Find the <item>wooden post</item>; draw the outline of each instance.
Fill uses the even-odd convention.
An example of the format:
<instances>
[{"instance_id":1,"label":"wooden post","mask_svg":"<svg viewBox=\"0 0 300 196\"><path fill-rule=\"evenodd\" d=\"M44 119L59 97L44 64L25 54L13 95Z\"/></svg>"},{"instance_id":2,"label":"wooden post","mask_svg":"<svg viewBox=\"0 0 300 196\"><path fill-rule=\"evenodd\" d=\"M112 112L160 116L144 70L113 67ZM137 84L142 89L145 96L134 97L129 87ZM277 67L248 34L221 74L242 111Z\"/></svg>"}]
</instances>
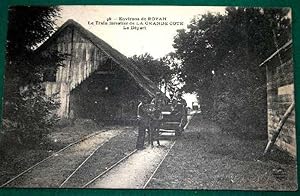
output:
<instances>
[{"instance_id":1,"label":"wooden post","mask_svg":"<svg viewBox=\"0 0 300 196\"><path fill-rule=\"evenodd\" d=\"M70 54L71 52L70 56L69 69L68 69L65 71L69 73L67 73L66 82L68 86L68 91L69 91L68 93L71 97L71 93L70 93L72 89L71 84L72 78L71 73L72 75L72 66L73 68L72 63L74 62L72 62L74 58L73 59L74 51L74 28L72 28L71 35L71 47ZM67 113L68 118L71 110L71 107L70 100L65 100L68 101L69 106L67 112Z\"/></svg>"},{"instance_id":2,"label":"wooden post","mask_svg":"<svg viewBox=\"0 0 300 196\"><path fill-rule=\"evenodd\" d=\"M283 126L290 115L295 107L295 103L293 100L293 102L289 107L280 121L279 124L276 129L271 139L268 143L264 151L264 155L265 155L270 152L270 151L272 147L276 141L277 138L281 131Z\"/></svg>"}]
</instances>

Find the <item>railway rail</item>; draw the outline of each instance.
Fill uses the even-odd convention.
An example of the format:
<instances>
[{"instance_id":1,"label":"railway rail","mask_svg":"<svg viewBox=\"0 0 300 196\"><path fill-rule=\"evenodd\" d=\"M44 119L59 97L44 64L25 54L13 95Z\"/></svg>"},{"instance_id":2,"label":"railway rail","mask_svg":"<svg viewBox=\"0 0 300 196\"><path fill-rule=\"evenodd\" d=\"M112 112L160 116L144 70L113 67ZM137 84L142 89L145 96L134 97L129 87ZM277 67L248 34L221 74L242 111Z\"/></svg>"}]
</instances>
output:
<instances>
[{"instance_id":1,"label":"railway rail","mask_svg":"<svg viewBox=\"0 0 300 196\"><path fill-rule=\"evenodd\" d=\"M89 185L93 184L95 181L101 178L110 171L116 167L121 163L126 160L135 153L138 151L136 150L134 150L127 155L118 161L106 170L91 180L83 186L82 187L82 188L86 188L90 186ZM143 186L140 188L145 189L146 189L148 185L153 178L156 173L160 167L175 144L176 142L176 140L174 140L170 147L165 154L162 159L156 167L155 169L150 176ZM187 123L184 127L185 130L189 124L190 120L193 116L195 114L191 114L191 115Z\"/></svg>"},{"instance_id":2,"label":"railway rail","mask_svg":"<svg viewBox=\"0 0 300 196\"><path fill-rule=\"evenodd\" d=\"M36 167L42 163L46 161L74 145L84 141L85 140L97 135L104 131L100 131L89 135L68 145L42 160L30 167L11 179L6 182L0 186L0 187L4 187L6 186L23 175ZM81 187L82 188L87 188L97 180L101 178L110 171L126 160L131 156L137 152L137 150L135 149L115 163L95 177ZM63 188L64 186L80 168L84 166L84 165L98 150L105 143L102 143L95 148L88 157L83 160L75 170L60 184L59 188ZM176 140L174 140L170 147L165 154L162 159L157 166L148 179L145 183L143 187L140 187L144 189L145 189L152 179L161 165L162 164L176 142ZM189 119L187 123L184 128L185 130L188 125L190 121ZM193 114L192 114L190 118L192 118Z\"/></svg>"},{"instance_id":3,"label":"railway rail","mask_svg":"<svg viewBox=\"0 0 300 196\"><path fill-rule=\"evenodd\" d=\"M167 156L175 144L176 143L176 139L171 145L171 146L166 153L163 158L157 166L153 173L151 175L146 182L143 187L143 189L146 189L148 185L156 173L158 169L159 169L161 165L164 161ZM184 127L185 130L189 124L190 120L194 115L194 113L193 113L188 120L187 124Z\"/></svg>"},{"instance_id":4,"label":"railway rail","mask_svg":"<svg viewBox=\"0 0 300 196\"><path fill-rule=\"evenodd\" d=\"M87 188L97 180L102 178L106 174L110 171L117 167L120 164L126 160L131 156L137 152L136 148L135 150L132 151L127 155L112 165L107 169L91 180L81 187L82 188ZM156 173L160 166L163 162L169 153L172 148L175 144L176 140L171 144L171 146L166 153L163 158L157 166L154 171L150 176L146 182L146 183L140 188L145 189ZM82 166L81 164L80 168ZM78 167L77 171L79 169Z\"/></svg>"},{"instance_id":5,"label":"railway rail","mask_svg":"<svg viewBox=\"0 0 300 196\"><path fill-rule=\"evenodd\" d=\"M161 165L164 161L167 156L172 148L175 144L176 140L171 144L171 146L168 150L166 154L165 154L163 158L157 166L154 171L148 179L142 188L142 189L146 189L146 188L154 176Z\"/></svg>"},{"instance_id":6,"label":"railway rail","mask_svg":"<svg viewBox=\"0 0 300 196\"><path fill-rule=\"evenodd\" d=\"M61 149L53 153L49 156L36 163L30 167L26 169L20 173L4 183L0 186L0 188L4 187L16 180L36 167L53 157L62 152L79 143L84 141L101 133L103 133L103 131L97 131L82 138L69 144Z\"/></svg>"},{"instance_id":7,"label":"railway rail","mask_svg":"<svg viewBox=\"0 0 300 196\"><path fill-rule=\"evenodd\" d=\"M102 177L107 173L113 169L121 163L127 159L135 153L137 152L137 149L136 149L132 151L127 155L115 163L107 169L91 180L80 188L86 188L94 182Z\"/></svg>"}]
</instances>

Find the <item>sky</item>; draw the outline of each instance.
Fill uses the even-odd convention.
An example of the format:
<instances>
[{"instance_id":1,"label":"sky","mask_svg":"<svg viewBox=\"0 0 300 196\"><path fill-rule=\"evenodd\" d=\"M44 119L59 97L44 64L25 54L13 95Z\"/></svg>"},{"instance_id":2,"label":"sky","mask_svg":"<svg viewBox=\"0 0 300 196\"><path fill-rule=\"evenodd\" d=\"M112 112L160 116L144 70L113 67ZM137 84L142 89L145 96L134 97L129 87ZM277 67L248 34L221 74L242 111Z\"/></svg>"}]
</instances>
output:
<instances>
[{"instance_id":1,"label":"sky","mask_svg":"<svg viewBox=\"0 0 300 196\"><path fill-rule=\"evenodd\" d=\"M57 21L57 25L60 26L69 19L73 19L79 23L84 27L105 41L120 52L127 56L139 55L147 52L156 58L162 57L170 52L174 50L172 46L174 37L176 34L176 30L186 28L192 18L197 15L201 15L210 12L215 12L225 13L225 7L187 6L61 6L61 18ZM122 25L103 25L95 24L96 21L105 21L110 17L113 21L120 22L119 17L128 18L128 17L141 19L143 17L147 19L151 17L166 19L165 21L161 20L160 22L167 22L169 24L160 26L156 25L140 25L140 27L146 26L146 30L124 30ZM182 22L178 25L170 25L170 22ZM159 22L158 20L147 21L148 22ZM90 24L94 21L94 25ZM129 25L130 28L133 25Z\"/></svg>"},{"instance_id":2,"label":"sky","mask_svg":"<svg viewBox=\"0 0 300 196\"><path fill-rule=\"evenodd\" d=\"M60 26L69 19L73 19L77 22L126 56L128 57L147 53L151 54L155 58L160 58L171 52L174 52L173 41L178 29L186 29L191 20L196 16L200 16L209 12L225 14L225 7L189 6L61 6L61 17L56 22L58 28ZM195 95L186 94L183 96L187 101L188 105L191 106L192 102L197 100Z\"/></svg>"}]
</instances>

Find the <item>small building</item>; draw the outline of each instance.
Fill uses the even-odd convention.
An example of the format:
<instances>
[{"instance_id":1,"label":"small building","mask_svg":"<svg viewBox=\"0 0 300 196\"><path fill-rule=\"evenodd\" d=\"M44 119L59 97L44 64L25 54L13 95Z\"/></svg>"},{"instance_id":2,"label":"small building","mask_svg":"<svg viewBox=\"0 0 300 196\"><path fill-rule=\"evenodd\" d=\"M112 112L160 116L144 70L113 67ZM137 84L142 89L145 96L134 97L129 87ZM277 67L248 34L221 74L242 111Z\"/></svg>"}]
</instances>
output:
<instances>
[{"instance_id":1,"label":"small building","mask_svg":"<svg viewBox=\"0 0 300 196\"><path fill-rule=\"evenodd\" d=\"M123 121L133 119L136 115L136 109L139 101L144 100L149 100L154 97L157 91L160 91L152 81L132 62L126 57L118 51L73 20L68 20L44 43L38 49L39 52L44 53L51 51L56 51L65 54L69 57L62 63L65 64L54 71L50 70L44 74L46 93L48 95L58 94L59 97L60 107L57 113L62 118L69 118L71 116L75 118L86 118L98 121Z\"/></svg>"},{"instance_id":2,"label":"small building","mask_svg":"<svg viewBox=\"0 0 300 196\"><path fill-rule=\"evenodd\" d=\"M268 58L263 62L259 66L266 66L267 82L267 98L268 120L268 136L269 140L270 140L280 121L282 117L285 113L289 107L294 101L294 74L292 52L292 41L290 41L280 48ZM296 141L295 118L295 109L288 118L285 123L275 143L278 147L287 152L294 157L296 157Z\"/></svg>"}]
</instances>

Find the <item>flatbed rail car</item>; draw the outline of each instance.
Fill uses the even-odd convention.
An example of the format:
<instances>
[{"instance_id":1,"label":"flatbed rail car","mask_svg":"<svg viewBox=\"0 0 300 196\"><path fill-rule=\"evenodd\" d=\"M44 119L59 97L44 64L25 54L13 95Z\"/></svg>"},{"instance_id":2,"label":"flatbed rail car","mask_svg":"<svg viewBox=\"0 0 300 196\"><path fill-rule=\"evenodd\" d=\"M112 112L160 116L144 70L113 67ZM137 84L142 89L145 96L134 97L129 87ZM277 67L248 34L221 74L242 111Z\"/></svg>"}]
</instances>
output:
<instances>
[{"instance_id":1,"label":"flatbed rail car","mask_svg":"<svg viewBox=\"0 0 300 196\"><path fill-rule=\"evenodd\" d=\"M187 123L187 109L183 104L179 104L179 103L174 106L171 105L173 104L168 104L164 106L163 107L161 112L163 117L161 121L160 130L160 132L168 132L173 130L175 131L175 135L178 136L184 131L184 128Z\"/></svg>"},{"instance_id":2,"label":"flatbed rail car","mask_svg":"<svg viewBox=\"0 0 300 196\"><path fill-rule=\"evenodd\" d=\"M184 128L187 123L187 109L183 104L178 103L174 104L167 104L161 107L161 114L157 114L157 112L155 109L155 105L153 104L139 104L137 111L137 113L138 117L141 113L141 109L147 113L151 116L156 116L156 118L160 117L160 124L159 128L160 132L175 132L175 135L178 136L184 131Z\"/></svg>"}]
</instances>

